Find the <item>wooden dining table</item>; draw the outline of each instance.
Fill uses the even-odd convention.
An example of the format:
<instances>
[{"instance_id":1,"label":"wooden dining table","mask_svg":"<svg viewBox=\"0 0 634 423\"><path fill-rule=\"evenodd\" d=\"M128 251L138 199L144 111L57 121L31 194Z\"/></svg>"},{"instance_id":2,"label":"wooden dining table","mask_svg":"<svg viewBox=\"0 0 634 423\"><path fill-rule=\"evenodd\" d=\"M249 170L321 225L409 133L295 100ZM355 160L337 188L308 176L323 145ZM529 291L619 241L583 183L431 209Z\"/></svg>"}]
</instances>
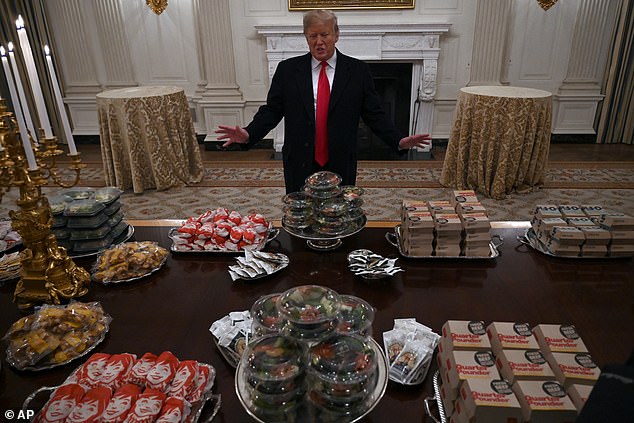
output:
<instances>
[{"instance_id":1,"label":"wooden dining table","mask_svg":"<svg viewBox=\"0 0 634 423\"><path fill-rule=\"evenodd\" d=\"M123 284L106 285L92 283L82 302L98 301L112 318L107 336L92 352L145 354L168 350L182 360L189 359L211 364L217 372L213 393L221 395L222 406L214 421L231 423L254 421L240 401L235 389L235 369L225 360L215 344L209 329L212 323L233 311L248 310L259 297L300 285L315 284L326 286L341 294L351 294L367 300L376 310L372 334L378 345L383 345L382 333L393 328L395 319L413 317L439 334L446 320L483 320L486 324L496 321L526 322L533 326L542 323L573 323L597 364L624 363L634 348L634 263L632 259L570 259L548 256L519 241L529 227L528 222L493 222L493 234L503 239L494 256L477 259L455 258L414 258L405 256L386 239L386 234L393 234L395 223L372 223L356 234L345 238L337 249L321 252L309 248L305 240L282 231L264 247L266 251L285 253L290 259L290 264L280 272L255 281L231 280L227 267L237 260L233 253L170 253L163 267L148 277ZM396 417L405 422L431 421L425 417L424 400L433 395L432 376L436 368L435 359L427 376L421 384L408 386L390 380L384 395L362 422L388 422ZM0 376L0 409L18 411L29 394L41 387L60 385L87 356L59 367L40 371L18 371L6 362L3 346ZM367 280L353 274L348 267L347 255L352 251L363 248L396 260L405 271L385 279ZM135 240L152 240L167 248L172 246L167 232L180 221L132 221ZM25 315L12 303L14 284L0 286L0 334L4 334L13 322ZM84 257L75 261L89 270L95 257Z\"/></svg>"}]
</instances>

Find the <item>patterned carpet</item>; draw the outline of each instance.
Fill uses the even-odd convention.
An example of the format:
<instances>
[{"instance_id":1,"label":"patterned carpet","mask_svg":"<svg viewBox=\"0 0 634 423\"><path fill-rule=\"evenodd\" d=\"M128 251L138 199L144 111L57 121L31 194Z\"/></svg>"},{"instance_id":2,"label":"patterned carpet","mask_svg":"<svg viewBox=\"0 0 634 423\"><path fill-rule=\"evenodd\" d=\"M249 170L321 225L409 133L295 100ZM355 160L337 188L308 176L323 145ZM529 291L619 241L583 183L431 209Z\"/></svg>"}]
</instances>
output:
<instances>
[{"instance_id":1,"label":"patterned carpet","mask_svg":"<svg viewBox=\"0 0 634 423\"><path fill-rule=\"evenodd\" d=\"M149 190L140 195L129 191L123 194L121 199L125 215L129 219L180 219L197 214L208 208L225 207L244 213L259 212L274 220L282 217L281 200L284 193L281 163L274 161L261 162L207 162L205 176L202 182L194 186L174 188L166 191ZM481 201L488 208L492 221L515 220L527 220L536 203L572 204L600 204L607 209L632 213L634 209L634 162L550 162L544 187L526 194L514 194L503 200L494 200L480 196ZM419 161L397 162L378 162L367 161L359 163L358 185L366 189L364 208L370 221L394 221L399 219L399 207L402 199L442 200L449 199L451 189L444 188L438 183L443 163ZM99 164L93 163L83 170L79 186L88 187L104 186L103 172ZM0 205L0 217L7 217L9 209L14 209L18 193L15 188L5 194ZM52 195L60 189L51 186L42 188L45 194ZM64 173L64 179L71 180L71 175Z\"/></svg>"}]
</instances>

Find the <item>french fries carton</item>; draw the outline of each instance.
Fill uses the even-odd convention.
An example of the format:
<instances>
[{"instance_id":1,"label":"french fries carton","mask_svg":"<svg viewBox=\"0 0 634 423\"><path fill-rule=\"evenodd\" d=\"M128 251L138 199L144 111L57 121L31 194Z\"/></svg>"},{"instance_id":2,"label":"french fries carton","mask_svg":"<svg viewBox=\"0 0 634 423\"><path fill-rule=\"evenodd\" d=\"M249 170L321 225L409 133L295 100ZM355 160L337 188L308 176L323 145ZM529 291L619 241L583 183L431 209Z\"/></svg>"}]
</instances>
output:
<instances>
[{"instance_id":1,"label":"french fries carton","mask_svg":"<svg viewBox=\"0 0 634 423\"><path fill-rule=\"evenodd\" d=\"M559 383L566 388L573 384L581 384L594 385L600 376L600 370L588 353L563 353L553 352L545 356L550 365Z\"/></svg>"},{"instance_id":2,"label":"french fries carton","mask_svg":"<svg viewBox=\"0 0 634 423\"><path fill-rule=\"evenodd\" d=\"M574 423L577 417L577 412L576 408L562 386L557 381L528 381L518 380L513 383L512 387L522 408L522 412L524 421L535 423Z\"/></svg>"},{"instance_id":3,"label":"french fries carton","mask_svg":"<svg viewBox=\"0 0 634 423\"><path fill-rule=\"evenodd\" d=\"M441 339L439 347L440 352L442 343L445 351L462 350L491 350L491 344L486 334L485 323L482 321L472 320L474 321L458 320L447 320L443 326L441 332Z\"/></svg>"},{"instance_id":4,"label":"french fries carton","mask_svg":"<svg viewBox=\"0 0 634 423\"><path fill-rule=\"evenodd\" d=\"M460 388L460 397L459 401L469 421L478 422L520 422L522 419L522 412L520 404L509 382L503 379L465 379Z\"/></svg>"},{"instance_id":5,"label":"french fries carton","mask_svg":"<svg viewBox=\"0 0 634 423\"><path fill-rule=\"evenodd\" d=\"M445 362L446 374L450 389L459 389L460 383L467 379L497 379L500 377L496 367L494 354L490 350L480 351L470 350L472 351L453 351L448 353L445 357Z\"/></svg>"},{"instance_id":6,"label":"french fries carton","mask_svg":"<svg viewBox=\"0 0 634 423\"><path fill-rule=\"evenodd\" d=\"M496 365L502 377L512 383L518 380L555 380L555 375L543 354L538 349L526 350L517 350L503 350L496 354Z\"/></svg>"},{"instance_id":7,"label":"french fries carton","mask_svg":"<svg viewBox=\"0 0 634 423\"><path fill-rule=\"evenodd\" d=\"M587 216L592 217L600 217L601 215L606 213L606 211L601 205L591 204L589 205L580 205L581 209Z\"/></svg>"},{"instance_id":8,"label":"french fries carton","mask_svg":"<svg viewBox=\"0 0 634 423\"><path fill-rule=\"evenodd\" d=\"M561 213L564 218L569 217L582 217L586 216L584 211L583 211L579 205L559 205L559 209Z\"/></svg>"},{"instance_id":9,"label":"french fries carton","mask_svg":"<svg viewBox=\"0 0 634 423\"><path fill-rule=\"evenodd\" d=\"M461 203L472 202L479 202L477 195L474 190L454 190L453 195L450 202L455 209L456 205Z\"/></svg>"},{"instance_id":10,"label":"french fries carton","mask_svg":"<svg viewBox=\"0 0 634 423\"><path fill-rule=\"evenodd\" d=\"M488 211L487 211L486 207L479 202L465 202L463 203L458 203L456 206L456 212L459 214L482 213L488 215Z\"/></svg>"},{"instance_id":11,"label":"french fries carton","mask_svg":"<svg viewBox=\"0 0 634 423\"><path fill-rule=\"evenodd\" d=\"M604 228L595 225L580 228L584 235L585 240L583 245L608 245L612 238L611 232Z\"/></svg>"},{"instance_id":12,"label":"french fries carton","mask_svg":"<svg viewBox=\"0 0 634 423\"><path fill-rule=\"evenodd\" d=\"M580 412L590 395L594 386L590 385L578 384L573 384L568 387L567 392L578 412Z\"/></svg>"},{"instance_id":13,"label":"french fries carton","mask_svg":"<svg viewBox=\"0 0 634 423\"><path fill-rule=\"evenodd\" d=\"M630 231L634 230L634 217L627 215L623 213L617 213L614 212L610 213L603 214L599 220L599 223L604 226L614 229Z\"/></svg>"},{"instance_id":14,"label":"french fries carton","mask_svg":"<svg viewBox=\"0 0 634 423\"><path fill-rule=\"evenodd\" d=\"M496 354L505 349L538 349L539 346L532 332L531 327L528 323L518 322L492 322L486 329L487 335L491 343L491 348Z\"/></svg>"},{"instance_id":15,"label":"french fries carton","mask_svg":"<svg viewBox=\"0 0 634 423\"><path fill-rule=\"evenodd\" d=\"M546 355L552 352L564 352L577 353L582 352L589 353L583 341L579 335L574 325L564 324L565 325L553 324L541 324L533 327L533 332L542 352Z\"/></svg>"}]
</instances>

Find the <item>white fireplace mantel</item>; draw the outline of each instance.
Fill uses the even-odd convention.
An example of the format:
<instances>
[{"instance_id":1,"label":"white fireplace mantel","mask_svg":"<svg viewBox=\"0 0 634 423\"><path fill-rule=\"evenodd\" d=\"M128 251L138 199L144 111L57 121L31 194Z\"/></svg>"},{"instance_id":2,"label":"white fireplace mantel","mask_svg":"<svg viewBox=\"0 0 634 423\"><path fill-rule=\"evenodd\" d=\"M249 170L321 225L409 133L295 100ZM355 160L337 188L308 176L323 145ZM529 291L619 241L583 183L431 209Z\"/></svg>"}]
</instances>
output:
<instances>
[{"instance_id":1,"label":"white fireplace mantel","mask_svg":"<svg viewBox=\"0 0 634 423\"><path fill-rule=\"evenodd\" d=\"M451 24L441 23L411 23L407 24L356 24L340 26L340 36L337 47L341 52L368 62L395 62L412 64L412 76L410 118L410 128L414 128L412 133L431 133L433 119L434 99L436 92L437 66L440 49L440 35L448 32ZM307 46L301 25L257 25L255 28L260 35L266 38L266 51L269 75L271 79L279 62L285 59L307 53ZM280 152L283 144L283 125L281 124L273 131L275 151ZM417 100L419 107L413 107ZM429 151L430 146L422 151Z\"/></svg>"}]
</instances>

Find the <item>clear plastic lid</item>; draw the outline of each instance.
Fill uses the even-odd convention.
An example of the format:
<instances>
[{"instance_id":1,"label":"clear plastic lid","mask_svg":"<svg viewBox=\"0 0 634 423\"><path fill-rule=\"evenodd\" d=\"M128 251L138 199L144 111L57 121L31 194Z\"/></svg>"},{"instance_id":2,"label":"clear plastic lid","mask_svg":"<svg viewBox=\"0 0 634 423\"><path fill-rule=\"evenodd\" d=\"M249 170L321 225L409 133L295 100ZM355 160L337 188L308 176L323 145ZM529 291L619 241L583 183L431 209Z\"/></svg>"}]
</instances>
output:
<instances>
[{"instance_id":1,"label":"clear plastic lid","mask_svg":"<svg viewBox=\"0 0 634 423\"><path fill-rule=\"evenodd\" d=\"M107 248L112 244L112 239L109 234L105 237L100 239L78 241L74 241L72 249L74 253L79 253L94 252L102 250Z\"/></svg>"},{"instance_id":2,"label":"clear plastic lid","mask_svg":"<svg viewBox=\"0 0 634 423\"><path fill-rule=\"evenodd\" d=\"M71 230L70 237L71 241L87 240L100 239L108 235L111 231L111 226L107 223L105 223L100 226L96 228L92 229L75 229Z\"/></svg>"},{"instance_id":3,"label":"clear plastic lid","mask_svg":"<svg viewBox=\"0 0 634 423\"><path fill-rule=\"evenodd\" d=\"M304 192L293 192L285 195L282 199L284 204L290 207L299 209L308 208L312 208L313 204L313 200L311 196Z\"/></svg>"},{"instance_id":4,"label":"clear plastic lid","mask_svg":"<svg viewBox=\"0 0 634 423\"><path fill-rule=\"evenodd\" d=\"M93 199L88 199L86 200L76 200L68 203L65 209L64 214L66 216L93 216L97 214L105 209L105 205Z\"/></svg>"},{"instance_id":5,"label":"clear plastic lid","mask_svg":"<svg viewBox=\"0 0 634 423\"><path fill-rule=\"evenodd\" d=\"M303 187L304 194L305 193L311 197L315 200L324 200L335 197L339 196L341 193L341 189L337 186L333 186L332 188L319 190L313 188L307 185Z\"/></svg>"},{"instance_id":6,"label":"clear plastic lid","mask_svg":"<svg viewBox=\"0 0 634 423\"><path fill-rule=\"evenodd\" d=\"M299 324L307 324L311 325L333 320L335 319L338 311L339 303L339 295L333 290L329 288L317 285L305 285L295 287L288 290L283 293L277 304L281 315L291 322Z\"/></svg>"},{"instance_id":7,"label":"clear plastic lid","mask_svg":"<svg viewBox=\"0 0 634 423\"><path fill-rule=\"evenodd\" d=\"M94 198L94 194L95 190L91 188L74 188L72 189L65 190L59 193L59 195L64 195L69 197L73 200L83 200L90 199Z\"/></svg>"},{"instance_id":8,"label":"clear plastic lid","mask_svg":"<svg viewBox=\"0 0 634 423\"><path fill-rule=\"evenodd\" d=\"M124 235L125 231L127 230L129 226L127 222L123 220L113 227L110 234L112 237L114 241L120 241L118 238Z\"/></svg>"},{"instance_id":9,"label":"clear plastic lid","mask_svg":"<svg viewBox=\"0 0 634 423\"><path fill-rule=\"evenodd\" d=\"M340 333L357 334L363 336L371 335L371 328L375 314L375 309L366 301L358 297L350 295L340 295L340 306L339 310L337 331Z\"/></svg>"},{"instance_id":10,"label":"clear plastic lid","mask_svg":"<svg viewBox=\"0 0 634 423\"><path fill-rule=\"evenodd\" d=\"M67 204L73 201L71 197L64 195L56 195L54 196L48 197L48 201L51 209L51 214L56 215L63 214Z\"/></svg>"},{"instance_id":11,"label":"clear plastic lid","mask_svg":"<svg viewBox=\"0 0 634 423\"><path fill-rule=\"evenodd\" d=\"M314 190L329 190L335 187L338 187L342 180L341 176L335 173L327 171L322 171L313 174L306 178L305 182L306 186Z\"/></svg>"},{"instance_id":12,"label":"clear plastic lid","mask_svg":"<svg viewBox=\"0 0 634 423\"><path fill-rule=\"evenodd\" d=\"M361 198L364 193L364 189L356 186L348 185L341 187L342 195L345 201L347 201L351 206L356 207L360 207L363 203L363 199Z\"/></svg>"},{"instance_id":13,"label":"clear plastic lid","mask_svg":"<svg viewBox=\"0 0 634 423\"><path fill-rule=\"evenodd\" d=\"M318 209L319 213L324 216L329 217L333 217L335 218L343 215L350 209L350 204L342 198L338 197L324 201L319 204Z\"/></svg>"},{"instance_id":14,"label":"clear plastic lid","mask_svg":"<svg viewBox=\"0 0 634 423\"><path fill-rule=\"evenodd\" d=\"M117 200L123 192L119 188L113 187L104 187L95 190L94 195L95 200L99 202L103 203L107 205Z\"/></svg>"},{"instance_id":15,"label":"clear plastic lid","mask_svg":"<svg viewBox=\"0 0 634 423\"><path fill-rule=\"evenodd\" d=\"M366 341L361 337L356 335L340 334L335 334L328 337L310 348L308 354L309 369L318 375L330 381L342 383L348 383L366 379L376 368L377 361L376 353Z\"/></svg>"},{"instance_id":16,"label":"clear plastic lid","mask_svg":"<svg viewBox=\"0 0 634 423\"><path fill-rule=\"evenodd\" d=\"M255 324L268 330L273 331L280 331L286 322L286 320L281 316L277 307L277 302L282 294L276 293L274 294L270 294L259 298L253 305L250 311L250 314Z\"/></svg>"},{"instance_id":17,"label":"clear plastic lid","mask_svg":"<svg viewBox=\"0 0 634 423\"><path fill-rule=\"evenodd\" d=\"M71 229L95 229L103 224L108 221L108 217L105 213L101 212L93 216L72 216L67 218L66 226Z\"/></svg>"},{"instance_id":18,"label":"clear plastic lid","mask_svg":"<svg viewBox=\"0 0 634 423\"><path fill-rule=\"evenodd\" d=\"M305 347L298 341L292 338L286 336L275 334L271 334L256 339L249 343L244 353L242 358L245 362L247 374L252 375L261 380L268 381L275 381L291 379L296 377L304 372L306 367L305 358Z\"/></svg>"}]
</instances>

